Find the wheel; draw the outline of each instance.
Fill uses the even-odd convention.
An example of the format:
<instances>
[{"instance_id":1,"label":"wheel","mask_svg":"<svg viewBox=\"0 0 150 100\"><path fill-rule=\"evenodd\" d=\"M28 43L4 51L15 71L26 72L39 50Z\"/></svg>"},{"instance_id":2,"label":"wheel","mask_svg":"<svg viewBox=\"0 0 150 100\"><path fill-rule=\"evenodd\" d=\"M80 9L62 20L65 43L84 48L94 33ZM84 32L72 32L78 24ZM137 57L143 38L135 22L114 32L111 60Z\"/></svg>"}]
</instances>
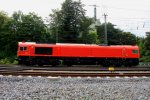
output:
<instances>
[{"instance_id":1,"label":"wheel","mask_svg":"<svg viewBox=\"0 0 150 100\"><path fill-rule=\"evenodd\" d=\"M58 66L56 64L52 64L52 67Z\"/></svg>"},{"instance_id":2,"label":"wheel","mask_svg":"<svg viewBox=\"0 0 150 100\"><path fill-rule=\"evenodd\" d=\"M117 67L121 67L123 65L120 63L114 65Z\"/></svg>"},{"instance_id":3,"label":"wheel","mask_svg":"<svg viewBox=\"0 0 150 100\"><path fill-rule=\"evenodd\" d=\"M106 63L103 63L102 66L105 67L109 67L110 65Z\"/></svg>"},{"instance_id":4,"label":"wheel","mask_svg":"<svg viewBox=\"0 0 150 100\"><path fill-rule=\"evenodd\" d=\"M122 63L118 61L118 62L115 63L116 68L117 67L121 67L123 64Z\"/></svg>"},{"instance_id":5,"label":"wheel","mask_svg":"<svg viewBox=\"0 0 150 100\"><path fill-rule=\"evenodd\" d=\"M39 63L38 66L43 66L43 64L41 63Z\"/></svg>"},{"instance_id":6,"label":"wheel","mask_svg":"<svg viewBox=\"0 0 150 100\"><path fill-rule=\"evenodd\" d=\"M68 67L71 67L73 65L71 64L67 64Z\"/></svg>"},{"instance_id":7,"label":"wheel","mask_svg":"<svg viewBox=\"0 0 150 100\"><path fill-rule=\"evenodd\" d=\"M25 64L26 66L30 66L31 65L30 62L26 62Z\"/></svg>"},{"instance_id":8,"label":"wheel","mask_svg":"<svg viewBox=\"0 0 150 100\"><path fill-rule=\"evenodd\" d=\"M111 64L107 61L103 61L101 65L104 67L109 67L110 65Z\"/></svg>"}]
</instances>

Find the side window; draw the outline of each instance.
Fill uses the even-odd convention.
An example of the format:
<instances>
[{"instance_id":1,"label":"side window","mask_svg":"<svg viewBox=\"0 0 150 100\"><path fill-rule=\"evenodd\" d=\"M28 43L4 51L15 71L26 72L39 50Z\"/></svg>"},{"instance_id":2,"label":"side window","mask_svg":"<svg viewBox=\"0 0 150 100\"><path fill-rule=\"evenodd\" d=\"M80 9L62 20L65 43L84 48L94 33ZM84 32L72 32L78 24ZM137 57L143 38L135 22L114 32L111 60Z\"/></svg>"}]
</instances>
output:
<instances>
[{"instance_id":1,"label":"side window","mask_svg":"<svg viewBox=\"0 0 150 100\"><path fill-rule=\"evenodd\" d=\"M27 47L20 47L20 51L26 51L27 49Z\"/></svg>"},{"instance_id":2,"label":"side window","mask_svg":"<svg viewBox=\"0 0 150 100\"><path fill-rule=\"evenodd\" d=\"M52 55L52 48L50 47L35 47L35 54L41 54Z\"/></svg>"},{"instance_id":3,"label":"side window","mask_svg":"<svg viewBox=\"0 0 150 100\"><path fill-rule=\"evenodd\" d=\"M133 55L134 54L138 54L138 50L132 50Z\"/></svg>"}]
</instances>

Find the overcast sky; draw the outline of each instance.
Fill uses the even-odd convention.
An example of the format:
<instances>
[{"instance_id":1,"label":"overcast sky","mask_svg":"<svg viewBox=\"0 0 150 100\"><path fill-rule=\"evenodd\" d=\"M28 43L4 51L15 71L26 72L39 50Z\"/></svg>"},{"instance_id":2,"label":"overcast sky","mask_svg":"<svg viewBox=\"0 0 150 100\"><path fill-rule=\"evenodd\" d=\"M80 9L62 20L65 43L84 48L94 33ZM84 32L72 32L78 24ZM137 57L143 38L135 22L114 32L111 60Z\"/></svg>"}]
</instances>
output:
<instances>
[{"instance_id":1,"label":"overcast sky","mask_svg":"<svg viewBox=\"0 0 150 100\"><path fill-rule=\"evenodd\" d=\"M145 32L150 31L150 0L81 0L82 3L86 5L83 7L87 10L86 12L87 16L93 17L94 15L93 10L95 9L91 6L88 5L97 5L97 17L103 24L104 20L103 14L105 13L108 15L106 20L116 25L115 27L119 28L125 31L129 31L136 35L137 36L145 36ZM15 11L21 10L23 13L34 12L43 17L43 19L48 16L51 12L52 9L59 9L61 8L61 4L66 0L0 0L0 11L2 10L6 12L10 15Z\"/></svg>"}]
</instances>

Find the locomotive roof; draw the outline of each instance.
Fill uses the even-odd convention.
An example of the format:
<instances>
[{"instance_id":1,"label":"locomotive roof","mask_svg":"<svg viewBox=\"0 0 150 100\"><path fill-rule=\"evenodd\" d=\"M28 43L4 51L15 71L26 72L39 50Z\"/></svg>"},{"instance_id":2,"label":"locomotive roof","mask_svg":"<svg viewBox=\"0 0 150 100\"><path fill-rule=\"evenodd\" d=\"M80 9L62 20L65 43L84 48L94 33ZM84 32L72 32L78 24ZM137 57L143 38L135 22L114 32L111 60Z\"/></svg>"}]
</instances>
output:
<instances>
[{"instance_id":1,"label":"locomotive roof","mask_svg":"<svg viewBox=\"0 0 150 100\"><path fill-rule=\"evenodd\" d=\"M122 47L133 48L134 46L134 48L138 46L132 45L108 45L110 46L103 45L89 44L80 44L66 43L62 43L48 44L44 43L43 45L43 43L29 42L20 42L17 44L24 46L28 46L32 45L37 46L43 46L41 47L46 46L61 46L65 47L69 46L73 46L77 47L75 46L80 47L78 46L83 47L81 46L86 47L90 47L88 46L92 47L90 46L95 47L112 47L117 48Z\"/></svg>"}]
</instances>

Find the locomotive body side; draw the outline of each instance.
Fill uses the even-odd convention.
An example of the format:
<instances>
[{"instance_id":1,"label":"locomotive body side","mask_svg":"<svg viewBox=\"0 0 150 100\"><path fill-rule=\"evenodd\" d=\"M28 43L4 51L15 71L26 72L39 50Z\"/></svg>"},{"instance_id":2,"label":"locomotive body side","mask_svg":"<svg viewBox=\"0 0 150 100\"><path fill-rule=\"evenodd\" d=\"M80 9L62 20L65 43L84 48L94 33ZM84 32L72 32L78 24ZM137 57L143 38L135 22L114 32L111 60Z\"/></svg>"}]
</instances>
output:
<instances>
[{"instance_id":1,"label":"locomotive body side","mask_svg":"<svg viewBox=\"0 0 150 100\"><path fill-rule=\"evenodd\" d=\"M127 66L138 65L139 61L139 50L137 46L103 46L95 45L77 44L45 44L27 43L19 43L18 46L18 50L17 54L18 56L19 64L34 65L34 64L43 65L45 64L50 65L58 65L62 62L66 65L91 64L95 65L98 64L105 66L111 66L109 65L120 66L125 65ZM25 50L23 49L21 48L25 48Z\"/></svg>"},{"instance_id":2,"label":"locomotive body side","mask_svg":"<svg viewBox=\"0 0 150 100\"><path fill-rule=\"evenodd\" d=\"M114 65L117 66L125 65L127 66L138 65L139 61L139 50L137 46L106 46L90 45L72 45L70 46L66 45L64 46L65 45L61 46L60 51L61 51L59 56L61 56L67 58L67 61L64 61L68 63L74 62L77 58L80 62L80 65L83 61L88 62L92 63L90 64L100 64L104 66ZM136 53L134 52L132 51L136 51ZM91 60L93 62L90 62Z\"/></svg>"}]
</instances>

